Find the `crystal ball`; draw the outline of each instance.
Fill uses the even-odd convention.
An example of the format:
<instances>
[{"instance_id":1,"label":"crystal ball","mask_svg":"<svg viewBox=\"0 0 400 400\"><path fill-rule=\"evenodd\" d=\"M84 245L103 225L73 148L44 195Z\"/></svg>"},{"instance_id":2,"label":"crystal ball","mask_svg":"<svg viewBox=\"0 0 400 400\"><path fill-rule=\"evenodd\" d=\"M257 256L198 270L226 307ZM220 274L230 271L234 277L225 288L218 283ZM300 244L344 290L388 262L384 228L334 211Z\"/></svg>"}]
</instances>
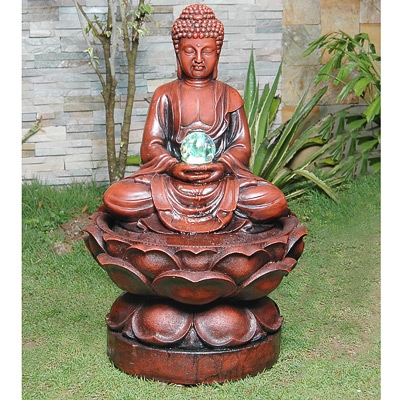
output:
<instances>
[{"instance_id":1,"label":"crystal ball","mask_svg":"<svg viewBox=\"0 0 400 400\"><path fill-rule=\"evenodd\" d=\"M214 158L216 151L215 144L212 139L209 135L201 131L194 131L186 136L183 140L181 144L181 158L183 162L190 164L203 164L212 162Z\"/></svg>"}]
</instances>

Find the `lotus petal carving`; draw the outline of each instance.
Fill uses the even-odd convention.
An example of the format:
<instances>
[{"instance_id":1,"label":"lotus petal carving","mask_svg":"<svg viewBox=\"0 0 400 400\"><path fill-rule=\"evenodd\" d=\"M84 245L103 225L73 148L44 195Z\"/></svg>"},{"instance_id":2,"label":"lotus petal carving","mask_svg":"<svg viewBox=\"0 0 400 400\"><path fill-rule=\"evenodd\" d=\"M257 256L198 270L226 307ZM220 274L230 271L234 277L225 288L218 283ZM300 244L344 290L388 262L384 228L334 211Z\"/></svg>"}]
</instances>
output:
<instances>
[{"instance_id":1,"label":"lotus petal carving","mask_svg":"<svg viewBox=\"0 0 400 400\"><path fill-rule=\"evenodd\" d=\"M189 306L166 299L158 298L148 298L143 302L143 297L124 292L114 303L106 319L109 329L121 332L126 336L135 339L152 346L178 346L182 348L219 348L223 347L228 348L244 345L249 342L255 341L279 330L283 321L278 308L274 301L269 298L265 298L251 302L247 304L220 301L203 306Z\"/></svg>"},{"instance_id":2,"label":"lotus petal carving","mask_svg":"<svg viewBox=\"0 0 400 400\"><path fill-rule=\"evenodd\" d=\"M301 255L304 249L304 243L302 239L304 235L304 232L301 236L300 233L300 231L297 240L290 243L290 249L288 253L287 252L287 256L293 258L297 260Z\"/></svg>"},{"instance_id":3,"label":"lotus petal carving","mask_svg":"<svg viewBox=\"0 0 400 400\"><path fill-rule=\"evenodd\" d=\"M223 273L231 277L239 284L249 277L263 265L270 261L269 253L265 249L250 248L250 252L248 249L238 249L235 251L230 250L225 256L216 263L214 269Z\"/></svg>"},{"instance_id":4,"label":"lotus petal carving","mask_svg":"<svg viewBox=\"0 0 400 400\"><path fill-rule=\"evenodd\" d=\"M241 345L250 341L253 337L257 329L257 325L255 317L248 309L235 307L230 305L218 305L204 312L194 315L194 326L199 337L206 343L212 347L229 347Z\"/></svg>"},{"instance_id":5,"label":"lotus petal carving","mask_svg":"<svg viewBox=\"0 0 400 400\"><path fill-rule=\"evenodd\" d=\"M283 318L280 314L279 309L275 302L268 297L266 297L259 300L256 304L251 304L250 309L253 314L262 327L266 332L271 333L276 332L281 326L283 322Z\"/></svg>"},{"instance_id":6,"label":"lotus petal carving","mask_svg":"<svg viewBox=\"0 0 400 400\"><path fill-rule=\"evenodd\" d=\"M303 238L307 233L306 229L298 224L298 220L294 214L282 218L266 230L249 233L242 231L229 232L216 235L201 234L193 235L167 234L136 230L127 230L102 209L91 217L93 223L85 227L86 234L85 242L92 255L107 272L115 284L123 290L136 295L148 295L169 298L181 303L196 305L206 304L228 297L234 300L251 301L266 296L279 285L283 277L293 269L304 248Z\"/></svg>"},{"instance_id":7,"label":"lotus petal carving","mask_svg":"<svg viewBox=\"0 0 400 400\"><path fill-rule=\"evenodd\" d=\"M135 269L129 264L123 260L114 258L104 253L98 255L97 259L102 268L106 270L112 281L123 290L138 295L153 295L154 293L150 287L150 281L142 273Z\"/></svg>"},{"instance_id":8,"label":"lotus petal carving","mask_svg":"<svg viewBox=\"0 0 400 400\"><path fill-rule=\"evenodd\" d=\"M227 276L221 273L209 271L205 274L199 271L174 271L164 273L158 276L153 282L151 286L156 293L161 296L171 298L179 302L190 304L207 304L219 298L232 295L237 289L235 282Z\"/></svg>"},{"instance_id":9,"label":"lotus petal carving","mask_svg":"<svg viewBox=\"0 0 400 400\"><path fill-rule=\"evenodd\" d=\"M174 256L163 249L155 247L148 247L144 245L136 245L128 248L123 257L152 280L161 273L171 270L178 269L178 265Z\"/></svg>"},{"instance_id":10,"label":"lotus petal carving","mask_svg":"<svg viewBox=\"0 0 400 400\"><path fill-rule=\"evenodd\" d=\"M106 317L106 322L109 327L114 330L122 329L138 306L141 304L137 296L130 293L124 293L118 297L113 304L108 315Z\"/></svg>"},{"instance_id":11,"label":"lotus petal carving","mask_svg":"<svg viewBox=\"0 0 400 400\"><path fill-rule=\"evenodd\" d=\"M190 270L201 271L213 268L213 263L214 257L218 250L212 249L185 249L183 250L177 250L176 255L182 263L182 268L188 269Z\"/></svg>"},{"instance_id":12,"label":"lotus petal carving","mask_svg":"<svg viewBox=\"0 0 400 400\"><path fill-rule=\"evenodd\" d=\"M104 234L104 239L107 251L108 254L114 257L118 257L122 254L124 254L126 250L130 247L130 243L120 237L114 235L110 235L106 234L105 236Z\"/></svg>"},{"instance_id":13,"label":"lotus petal carving","mask_svg":"<svg viewBox=\"0 0 400 400\"><path fill-rule=\"evenodd\" d=\"M266 296L274 290L280 283L283 277L289 273L294 267L297 262L295 259L289 258L287 258L283 261L270 263L264 266L243 283L235 297L246 301L260 298Z\"/></svg>"},{"instance_id":14,"label":"lotus petal carving","mask_svg":"<svg viewBox=\"0 0 400 400\"><path fill-rule=\"evenodd\" d=\"M188 332L191 327L192 321L192 315L181 310L166 303L156 304L142 305L134 314L132 320L132 330L137 338L149 344L156 345L170 345L179 342Z\"/></svg>"},{"instance_id":15,"label":"lotus petal carving","mask_svg":"<svg viewBox=\"0 0 400 400\"><path fill-rule=\"evenodd\" d=\"M269 259L268 261L275 261L283 259L287 251L287 245L286 241L285 241L280 238L280 240L278 241L270 242L267 247L266 245L265 251L268 253Z\"/></svg>"},{"instance_id":16,"label":"lotus petal carving","mask_svg":"<svg viewBox=\"0 0 400 400\"><path fill-rule=\"evenodd\" d=\"M104 246L103 236L103 232L97 225L91 224L84 228L87 234L84 238L85 243L92 256L96 259L99 254L107 252Z\"/></svg>"}]
</instances>

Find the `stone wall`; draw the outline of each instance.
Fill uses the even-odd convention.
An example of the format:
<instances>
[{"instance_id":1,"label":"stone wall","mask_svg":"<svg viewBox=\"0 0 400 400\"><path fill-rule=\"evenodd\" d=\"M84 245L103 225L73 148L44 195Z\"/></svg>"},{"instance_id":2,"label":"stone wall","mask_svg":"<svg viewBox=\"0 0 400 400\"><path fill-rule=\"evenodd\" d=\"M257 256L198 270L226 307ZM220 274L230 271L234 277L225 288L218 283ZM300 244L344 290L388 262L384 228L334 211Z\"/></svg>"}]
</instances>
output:
<instances>
[{"instance_id":1,"label":"stone wall","mask_svg":"<svg viewBox=\"0 0 400 400\"><path fill-rule=\"evenodd\" d=\"M25 181L37 179L48 184L62 184L77 181L108 182L105 141L105 119L100 82L88 63L84 50L86 45L72 0L22 0L22 17L22 138L31 129L37 119L41 117L41 129L22 145L22 174ZM209 0L200 2L212 7L225 26L225 41L219 65L219 79L243 91L251 48L255 51L256 69L260 87L273 80L283 55L282 90L282 121L290 116L304 91L311 85L310 96L315 89L311 83L319 66L317 54L304 58L300 55L310 42L324 34L341 29L350 34L366 31L380 50L380 0L349 0L345 2L325 0ZM141 39L137 64L137 93L135 99L129 154L138 154L148 106L147 100L160 84L175 78L175 58L169 34L172 23L189 1L152 0L151 4L155 7L153 21L147 24L149 35ZM126 82L124 60L121 56L116 119L121 123ZM336 91L331 89L324 97L320 107L315 110L317 117L335 106ZM106 0L80 0L91 14L100 14L105 11ZM347 102L357 102L358 99L349 97ZM128 167L127 174L134 171L135 167Z\"/></svg>"},{"instance_id":2,"label":"stone wall","mask_svg":"<svg viewBox=\"0 0 400 400\"><path fill-rule=\"evenodd\" d=\"M317 90L312 83L320 66L318 59L320 55L314 53L306 58L302 57L302 53L312 41L327 33L341 30L351 35L363 32L368 33L372 42L376 45L377 51L380 52L380 0L349 0L345 1L323 0L283 0L283 54L282 83L282 121L290 117L304 92L310 87L309 97ZM330 88L321 101L321 105L315 109L315 116L319 117L334 107L338 107L334 100L338 93L336 88ZM346 100L347 103L358 103L358 98L349 96Z\"/></svg>"},{"instance_id":3,"label":"stone wall","mask_svg":"<svg viewBox=\"0 0 400 400\"><path fill-rule=\"evenodd\" d=\"M38 118L42 128L22 145L22 172L24 181L36 179L48 184L64 184L76 181L86 181L108 182L105 140L105 119L100 82L90 66L84 51L87 47L83 37L76 10L72 0L22 0L22 138L33 127ZM225 26L225 40L219 67L219 79L243 91L251 49L254 48L257 74L261 86L273 80L281 60L282 48L282 0L210 0L201 2L212 7ZM146 24L150 34L141 39L137 64L137 89L134 108L129 154L138 154L148 105L147 100L159 85L176 77L175 57L169 33L174 20L189 1L151 0L154 7L153 22ZM122 120L123 106L126 84L124 60L121 56L116 117L119 124ZM98 15L105 11L106 0L81 0L87 11ZM128 167L127 175L136 168Z\"/></svg>"}]
</instances>

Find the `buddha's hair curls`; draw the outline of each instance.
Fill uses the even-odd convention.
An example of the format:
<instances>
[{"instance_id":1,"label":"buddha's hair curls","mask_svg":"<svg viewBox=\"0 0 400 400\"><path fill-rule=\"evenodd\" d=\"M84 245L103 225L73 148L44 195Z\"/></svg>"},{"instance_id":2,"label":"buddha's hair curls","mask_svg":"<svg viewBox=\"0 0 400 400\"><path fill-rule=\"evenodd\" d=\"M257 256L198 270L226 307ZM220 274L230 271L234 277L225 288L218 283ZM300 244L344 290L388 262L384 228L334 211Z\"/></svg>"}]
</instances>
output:
<instances>
[{"instance_id":1,"label":"buddha's hair curls","mask_svg":"<svg viewBox=\"0 0 400 400\"><path fill-rule=\"evenodd\" d=\"M178 51L178 46L181 38L214 38L217 46L217 53L219 54L222 47L224 36L224 27L222 22L217 19L212 9L206 5L200 4L194 4L184 8L179 17L175 21L172 28L171 34L176 54Z\"/></svg>"}]
</instances>

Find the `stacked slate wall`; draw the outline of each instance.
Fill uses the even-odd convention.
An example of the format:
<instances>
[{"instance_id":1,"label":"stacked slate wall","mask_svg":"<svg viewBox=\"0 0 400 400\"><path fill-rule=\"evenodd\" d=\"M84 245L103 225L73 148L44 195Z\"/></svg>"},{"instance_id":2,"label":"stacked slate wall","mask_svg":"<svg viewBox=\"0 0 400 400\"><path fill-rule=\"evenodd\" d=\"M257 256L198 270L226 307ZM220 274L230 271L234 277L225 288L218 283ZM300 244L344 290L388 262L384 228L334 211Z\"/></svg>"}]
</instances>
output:
<instances>
[{"instance_id":1,"label":"stacked slate wall","mask_svg":"<svg viewBox=\"0 0 400 400\"><path fill-rule=\"evenodd\" d=\"M100 83L92 68L88 64L87 54L83 51L87 48L82 32L77 13L72 0L22 0L22 138L26 135L39 118L41 129L27 140L22 146L22 177L24 181L38 180L47 184L63 184L94 181L101 183L108 183L105 137L105 116ZM213 8L217 16L225 24L225 39L219 66L219 79L243 91L251 49L253 48L256 60L256 68L260 86L273 81L281 59L282 29L282 0L211 1L203 2ZM176 78L175 56L170 36L170 29L174 20L189 1L175 1L151 0L154 10L151 22L147 23L148 35L140 40L136 77L137 85L131 131L129 155L138 154L148 106L148 100L158 85ZM120 60L116 118L119 128L122 120L126 89L126 63L122 54ZM106 11L106 0L80 0L88 13L100 15ZM95 49L100 58L100 65L105 65L96 45ZM127 174L132 173L136 167L127 167Z\"/></svg>"},{"instance_id":2,"label":"stacked slate wall","mask_svg":"<svg viewBox=\"0 0 400 400\"><path fill-rule=\"evenodd\" d=\"M41 129L22 145L22 177L24 181L36 179L48 184L63 184L79 181L108 182L105 141L105 118L100 82L90 66L84 51L87 47L72 0L22 0L22 138L34 126L37 119L41 118ZM219 67L219 78L243 92L250 53L253 47L256 60L256 70L260 86L272 82L283 57L282 86L282 120L289 118L305 90L310 87L309 97L316 90L311 83L319 66L317 53L305 58L300 56L309 43L323 34L341 29L350 34L366 31L380 51L380 0L349 0L344 2L329 0L209 0L200 2L211 6L225 25L225 40ZM150 0L154 7L153 22L146 24L150 34L141 39L137 64L137 86L131 132L129 155L138 154L148 106L148 100L158 85L175 78L175 58L169 34L172 23L186 5L192 3L186 1ZM116 117L119 124L122 120L126 83L124 59L121 55ZM337 92L332 87L314 112L315 119L339 106L334 102ZM100 14L105 11L106 0L80 0L91 14ZM358 103L358 98L349 96L346 103ZM136 167L128 167L127 175L134 171Z\"/></svg>"}]
</instances>

